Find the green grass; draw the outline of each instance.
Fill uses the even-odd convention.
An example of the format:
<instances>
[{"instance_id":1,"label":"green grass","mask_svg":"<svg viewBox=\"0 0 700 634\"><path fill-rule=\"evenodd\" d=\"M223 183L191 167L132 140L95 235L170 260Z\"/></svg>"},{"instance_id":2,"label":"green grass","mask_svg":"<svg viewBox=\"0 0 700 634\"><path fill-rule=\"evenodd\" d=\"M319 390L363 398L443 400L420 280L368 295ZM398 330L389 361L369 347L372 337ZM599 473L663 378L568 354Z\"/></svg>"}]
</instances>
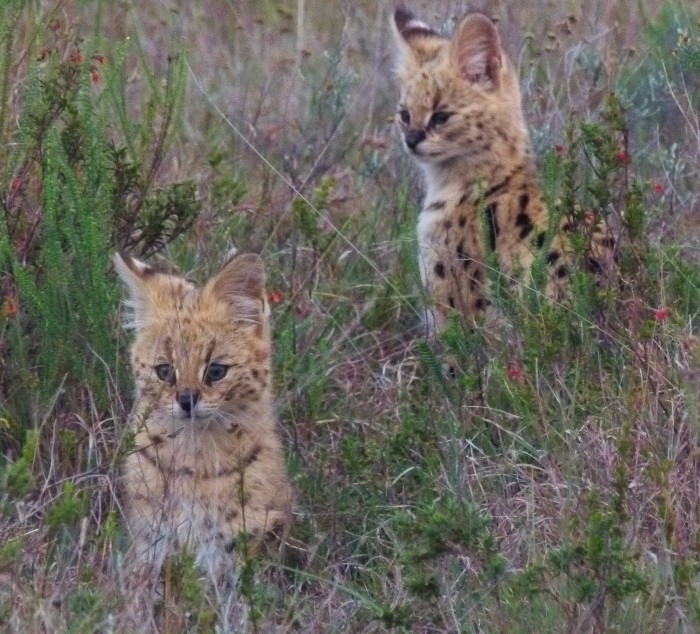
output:
<instances>
[{"instance_id":1,"label":"green grass","mask_svg":"<svg viewBox=\"0 0 700 634\"><path fill-rule=\"evenodd\" d=\"M222 598L203 581L188 552L168 563L167 596L151 606L168 631L208 632L217 621L231 631L418 632L694 632L700 628L698 425L700 274L697 233L698 193L700 24L687 3L585 3L577 14L534 0L508 12L493 4L507 48L518 62L541 178L551 209L578 222L577 252L586 259L588 213L606 217L622 239L618 277L600 285L584 270L573 273L573 301L561 306L543 302L537 288L498 295L503 321L466 333L456 319L438 341L425 340L425 301L416 262L414 226L420 198L420 176L400 148L391 121L397 92L390 68L391 41L383 5L309 1L281 9L277 3L213 3L210 8L118 5L100 1L50 6L0 0L0 307L0 623L10 631L133 631L134 610L125 592L125 539L117 493L120 460L130 443L124 427L132 396L110 254L120 247L146 258L164 256L203 280L231 247L263 253L267 266L274 319L277 408L298 498L291 547L283 560L247 559L236 588ZM451 25L449 10L431 8L424 19ZM454 361L455 377L443 376L445 355Z\"/></svg>"}]
</instances>

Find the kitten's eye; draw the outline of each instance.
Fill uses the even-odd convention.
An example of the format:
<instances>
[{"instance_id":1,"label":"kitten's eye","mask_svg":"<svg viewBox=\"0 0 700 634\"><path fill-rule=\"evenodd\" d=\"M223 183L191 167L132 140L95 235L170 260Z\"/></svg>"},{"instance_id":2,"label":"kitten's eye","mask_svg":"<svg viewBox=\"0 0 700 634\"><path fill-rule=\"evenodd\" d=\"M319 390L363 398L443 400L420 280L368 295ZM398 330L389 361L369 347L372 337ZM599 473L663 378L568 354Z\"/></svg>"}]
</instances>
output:
<instances>
[{"instance_id":1,"label":"kitten's eye","mask_svg":"<svg viewBox=\"0 0 700 634\"><path fill-rule=\"evenodd\" d=\"M205 383L210 384L222 380L226 375L228 371L229 366L222 364L217 363L213 363L208 366L206 370L204 379Z\"/></svg>"},{"instance_id":2,"label":"kitten's eye","mask_svg":"<svg viewBox=\"0 0 700 634\"><path fill-rule=\"evenodd\" d=\"M160 364L154 367L157 376L160 380L168 383L172 385L175 381L175 370L171 364Z\"/></svg>"},{"instance_id":3,"label":"kitten's eye","mask_svg":"<svg viewBox=\"0 0 700 634\"><path fill-rule=\"evenodd\" d=\"M410 124L410 120L411 120L410 114L406 109L402 109L399 113L400 118L403 123L407 125Z\"/></svg>"},{"instance_id":4,"label":"kitten's eye","mask_svg":"<svg viewBox=\"0 0 700 634\"><path fill-rule=\"evenodd\" d=\"M433 126L437 126L446 123L451 116L452 113L445 111L438 111L432 114L429 125Z\"/></svg>"}]
</instances>

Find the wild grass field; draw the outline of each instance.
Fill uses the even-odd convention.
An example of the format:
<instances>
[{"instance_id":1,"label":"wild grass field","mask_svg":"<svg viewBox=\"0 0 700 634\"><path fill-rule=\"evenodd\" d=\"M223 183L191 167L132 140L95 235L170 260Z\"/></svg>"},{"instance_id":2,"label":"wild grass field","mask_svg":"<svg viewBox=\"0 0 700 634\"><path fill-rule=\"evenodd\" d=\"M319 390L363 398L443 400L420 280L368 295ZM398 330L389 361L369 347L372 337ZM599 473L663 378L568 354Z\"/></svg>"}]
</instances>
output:
<instances>
[{"instance_id":1,"label":"wild grass field","mask_svg":"<svg viewBox=\"0 0 700 634\"><path fill-rule=\"evenodd\" d=\"M277 409L297 498L290 545L281 559L248 559L231 598L240 608L230 632L553 632L690 633L700 631L700 455L698 433L700 265L700 9L693 2L619 0L409 3L421 18L448 33L467 10L480 9L496 19L506 48L519 69L525 111L550 208L585 225L597 216L607 218L621 242L616 278L598 286L584 270L574 273L571 305L544 303L536 287L514 297L494 283L497 304L505 317L500 331L465 332L456 319L438 341L427 340L414 236L422 183L392 124L399 89L392 74L391 3L360 0L109 2L105 0L0 0L0 632L127 632L153 629L135 621L126 592L124 555L128 547L118 499L119 466L130 445L126 421L133 397L119 303L123 296L110 262L118 247L147 260L164 257L203 281L232 247L263 254L274 318ZM169 563L165 597L153 606L162 631L211 632L222 626L220 602L186 553ZM444 377L442 359L456 361L456 377Z\"/></svg>"}]
</instances>

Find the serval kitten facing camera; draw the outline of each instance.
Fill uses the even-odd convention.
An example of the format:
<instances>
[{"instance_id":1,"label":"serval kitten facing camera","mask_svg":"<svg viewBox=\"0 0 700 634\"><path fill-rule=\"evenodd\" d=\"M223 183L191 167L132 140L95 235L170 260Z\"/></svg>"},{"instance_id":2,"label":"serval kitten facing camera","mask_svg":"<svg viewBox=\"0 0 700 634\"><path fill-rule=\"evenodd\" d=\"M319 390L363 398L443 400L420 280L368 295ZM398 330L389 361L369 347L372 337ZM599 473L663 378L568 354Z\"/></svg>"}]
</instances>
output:
<instances>
[{"instance_id":1,"label":"serval kitten facing camera","mask_svg":"<svg viewBox=\"0 0 700 634\"><path fill-rule=\"evenodd\" d=\"M289 521L292 496L273 408L270 329L263 262L256 254L235 255L202 289L178 274L161 272L125 254L115 255L115 268L128 289L129 326L135 330L131 356L137 398L130 419L137 447L126 459L123 470L123 487L126 518L138 559L157 573L172 546L191 546L201 567L218 578L232 568L236 542L242 532L250 535L255 544L271 536L280 537Z\"/></svg>"},{"instance_id":2,"label":"serval kitten facing camera","mask_svg":"<svg viewBox=\"0 0 700 634\"><path fill-rule=\"evenodd\" d=\"M424 284L433 304L430 327L432 332L443 330L450 312L456 309L469 321L489 306L486 260L494 251L501 271L512 283L529 283L532 264L545 247L548 276L545 293L554 300L563 299L568 293L566 280L569 270L566 238L559 234L548 240L549 217L537 176L523 114L517 75L501 46L498 34L490 19L480 14L467 15L457 26L451 38L444 37L419 20L401 6L394 13L395 38L399 52L397 69L402 87L397 119L407 148L425 175L426 195L418 223L419 261ZM593 252L605 260L613 242L604 226L594 228ZM604 266L591 258L590 264L594 269Z\"/></svg>"}]
</instances>

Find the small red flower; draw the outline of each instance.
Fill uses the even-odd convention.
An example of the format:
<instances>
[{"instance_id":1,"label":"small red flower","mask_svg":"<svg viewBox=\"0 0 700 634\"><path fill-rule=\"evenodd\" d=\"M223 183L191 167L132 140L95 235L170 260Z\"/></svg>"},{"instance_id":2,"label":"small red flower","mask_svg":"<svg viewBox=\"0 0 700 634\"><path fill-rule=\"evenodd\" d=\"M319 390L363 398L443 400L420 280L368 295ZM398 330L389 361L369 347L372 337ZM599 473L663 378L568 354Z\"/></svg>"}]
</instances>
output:
<instances>
[{"instance_id":1,"label":"small red flower","mask_svg":"<svg viewBox=\"0 0 700 634\"><path fill-rule=\"evenodd\" d=\"M78 50L75 54L73 58L75 62L79 64L83 62L84 61L84 57L81 51Z\"/></svg>"},{"instance_id":2,"label":"small red flower","mask_svg":"<svg viewBox=\"0 0 700 634\"><path fill-rule=\"evenodd\" d=\"M18 312L18 305L16 300L12 297L6 297L2 303L2 307L1 314L5 317L10 317L14 315Z\"/></svg>"},{"instance_id":3,"label":"small red flower","mask_svg":"<svg viewBox=\"0 0 700 634\"><path fill-rule=\"evenodd\" d=\"M507 372L508 378L514 381L520 381L524 376L524 372L522 368L518 362L514 361L509 361L507 368Z\"/></svg>"},{"instance_id":4,"label":"small red flower","mask_svg":"<svg viewBox=\"0 0 700 634\"><path fill-rule=\"evenodd\" d=\"M49 24L49 29L55 33L61 29L62 25L61 21L56 19Z\"/></svg>"},{"instance_id":5,"label":"small red flower","mask_svg":"<svg viewBox=\"0 0 700 634\"><path fill-rule=\"evenodd\" d=\"M555 146L555 150L557 154L562 155L564 154L566 149L565 146L558 144L556 145Z\"/></svg>"},{"instance_id":6,"label":"small red flower","mask_svg":"<svg viewBox=\"0 0 700 634\"><path fill-rule=\"evenodd\" d=\"M277 303L281 302L282 298L282 294L278 291L274 291L270 293L269 299L270 303Z\"/></svg>"},{"instance_id":7,"label":"small red flower","mask_svg":"<svg viewBox=\"0 0 700 634\"><path fill-rule=\"evenodd\" d=\"M671 315L671 311L669 307L660 307L655 312L655 319L658 321L664 321L668 319Z\"/></svg>"},{"instance_id":8,"label":"small red flower","mask_svg":"<svg viewBox=\"0 0 700 634\"><path fill-rule=\"evenodd\" d=\"M586 212L584 217L587 224L593 224L596 220L596 215L594 212L588 211L590 212Z\"/></svg>"},{"instance_id":9,"label":"small red flower","mask_svg":"<svg viewBox=\"0 0 700 634\"><path fill-rule=\"evenodd\" d=\"M655 182L653 186L653 192L658 195L661 195L665 193L665 188L663 184L659 182Z\"/></svg>"},{"instance_id":10,"label":"small red flower","mask_svg":"<svg viewBox=\"0 0 700 634\"><path fill-rule=\"evenodd\" d=\"M15 190L19 190L22 185L22 180L18 177L16 177L12 179L11 184L11 188Z\"/></svg>"},{"instance_id":11,"label":"small red flower","mask_svg":"<svg viewBox=\"0 0 700 634\"><path fill-rule=\"evenodd\" d=\"M631 159L626 151L622 150L617 155L618 160L622 163L626 163Z\"/></svg>"},{"instance_id":12,"label":"small red flower","mask_svg":"<svg viewBox=\"0 0 700 634\"><path fill-rule=\"evenodd\" d=\"M101 77L99 73L96 69L92 69L91 71L91 75L92 81L94 84L99 84L101 81Z\"/></svg>"},{"instance_id":13,"label":"small red flower","mask_svg":"<svg viewBox=\"0 0 700 634\"><path fill-rule=\"evenodd\" d=\"M303 305L305 306L296 306L295 310L296 314L303 318L304 318L308 317L311 313L311 308L307 305Z\"/></svg>"}]
</instances>

